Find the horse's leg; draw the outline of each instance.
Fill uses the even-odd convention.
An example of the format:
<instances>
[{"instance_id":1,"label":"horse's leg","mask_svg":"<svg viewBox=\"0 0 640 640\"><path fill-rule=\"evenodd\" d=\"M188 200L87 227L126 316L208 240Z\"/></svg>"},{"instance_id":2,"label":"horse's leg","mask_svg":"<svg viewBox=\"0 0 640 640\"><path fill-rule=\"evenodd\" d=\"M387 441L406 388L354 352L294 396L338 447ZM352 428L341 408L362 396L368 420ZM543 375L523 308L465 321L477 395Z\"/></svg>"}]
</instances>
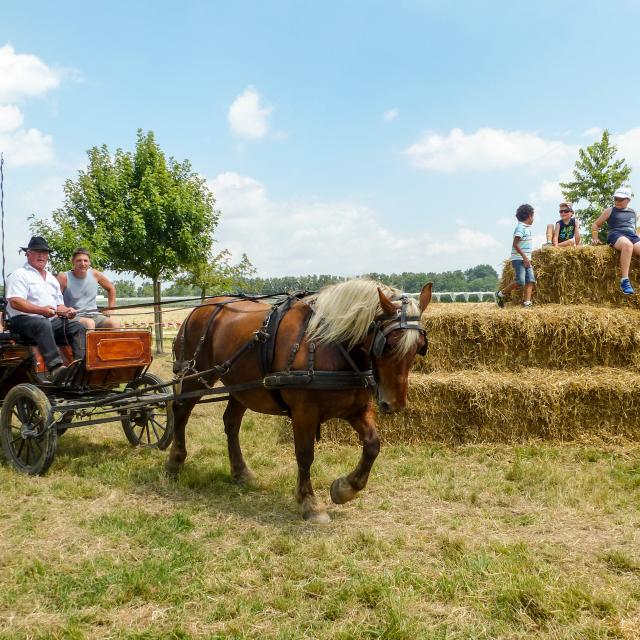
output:
<instances>
[{"instance_id":1,"label":"horse's leg","mask_svg":"<svg viewBox=\"0 0 640 640\"><path fill-rule=\"evenodd\" d=\"M330 519L325 506L314 494L311 482L310 471L314 458L314 443L319 421L318 417L301 411L300 415L294 414L292 418L294 435L295 451L298 467L298 476L295 494L297 502L301 505L302 515L305 520L315 523L329 523Z\"/></svg>"},{"instance_id":2,"label":"horse's leg","mask_svg":"<svg viewBox=\"0 0 640 640\"><path fill-rule=\"evenodd\" d=\"M230 462L232 479L238 483L255 482L255 477L253 473L246 464L242 454L239 438L239 432L246 407L232 396L231 396L226 407L223 418L227 438L228 452Z\"/></svg>"},{"instance_id":3,"label":"horse's leg","mask_svg":"<svg viewBox=\"0 0 640 640\"><path fill-rule=\"evenodd\" d=\"M349 422L357 432L362 443L362 454L359 462L355 469L348 475L339 477L332 482L330 492L332 501L337 504L342 504L352 499L366 486L371 468L378 455L380 447L379 438L375 426L373 408L369 406L364 413Z\"/></svg>"},{"instance_id":4,"label":"horse's leg","mask_svg":"<svg viewBox=\"0 0 640 640\"><path fill-rule=\"evenodd\" d=\"M165 466L166 472L171 476L175 477L181 469L187 456L185 436L185 428L196 401L192 400L173 403L174 426L174 434L167 462Z\"/></svg>"}]
</instances>

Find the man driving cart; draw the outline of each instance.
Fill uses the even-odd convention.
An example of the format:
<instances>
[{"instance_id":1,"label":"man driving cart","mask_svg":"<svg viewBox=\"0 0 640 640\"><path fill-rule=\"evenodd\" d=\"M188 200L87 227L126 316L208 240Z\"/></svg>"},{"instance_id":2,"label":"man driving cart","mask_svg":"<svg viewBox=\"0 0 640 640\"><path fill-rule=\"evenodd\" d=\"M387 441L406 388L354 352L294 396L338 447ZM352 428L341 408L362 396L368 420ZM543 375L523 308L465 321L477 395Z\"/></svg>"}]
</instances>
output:
<instances>
[{"instance_id":1,"label":"man driving cart","mask_svg":"<svg viewBox=\"0 0 640 640\"><path fill-rule=\"evenodd\" d=\"M66 377L67 369L56 345L71 345L74 359L81 360L85 355L85 327L74 319L77 309L65 306L58 280L46 268L49 257L50 249L46 240L39 236L33 236L26 247L21 248L26 254L27 262L8 276L6 284L7 313L10 330L27 340L35 341L49 371L49 380L54 383L59 383Z\"/></svg>"}]
</instances>

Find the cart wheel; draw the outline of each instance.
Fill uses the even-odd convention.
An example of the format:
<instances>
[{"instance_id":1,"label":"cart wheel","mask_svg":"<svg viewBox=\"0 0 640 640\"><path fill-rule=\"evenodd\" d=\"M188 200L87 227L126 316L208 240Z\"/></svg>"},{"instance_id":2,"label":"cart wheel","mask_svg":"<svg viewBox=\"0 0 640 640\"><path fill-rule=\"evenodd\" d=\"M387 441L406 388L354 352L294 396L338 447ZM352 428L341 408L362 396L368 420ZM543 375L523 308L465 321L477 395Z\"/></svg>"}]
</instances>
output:
<instances>
[{"instance_id":1,"label":"cart wheel","mask_svg":"<svg viewBox=\"0 0 640 640\"><path fill-rule=\"evenodd\" d=\"M43 475L53 462L57 443L57 430L50 427L52 420L51 405L45 394L33 384L18 384L7 393L0 412L0 439L5 456L16 470L31 475Z\"/></svg>"},{"instance_id":2,"label":"cart wheel","mask_svg":"<svg viewBox=\"0 0 640 640\"><path fill-rule=\"evenodd\" d=\"M173 436L173 418L172 401L123 411L122 425L125 434L131 445L157 448L163 450L170 446ZM145 374L128 384L125 390L140 389L145 387L165 383L162 379L150 372ZM171 386L167 386L150 391L151 394L166 394L171 392Z\"/></svg>"}]
</instances>

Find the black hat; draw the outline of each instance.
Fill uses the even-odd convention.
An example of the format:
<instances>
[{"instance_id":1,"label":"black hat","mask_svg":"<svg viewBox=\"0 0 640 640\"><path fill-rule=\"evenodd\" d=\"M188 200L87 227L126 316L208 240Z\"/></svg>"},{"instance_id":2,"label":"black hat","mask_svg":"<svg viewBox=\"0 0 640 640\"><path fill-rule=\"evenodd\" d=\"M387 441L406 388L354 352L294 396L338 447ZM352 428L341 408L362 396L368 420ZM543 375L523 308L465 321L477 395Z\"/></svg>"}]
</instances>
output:
<instances>
[{"instance_id":1,"label":"black hat","mask_svg":"<svg viewBox=\"0 0 640 640\"><path fill-rule=\"evenodd\" d=\"M20 247L24 251L30 250L39 251L43 251L52 252L47 242L44 237L38 236L33 236L30 240L27 247Z\"/></svg>"}]
</instances>

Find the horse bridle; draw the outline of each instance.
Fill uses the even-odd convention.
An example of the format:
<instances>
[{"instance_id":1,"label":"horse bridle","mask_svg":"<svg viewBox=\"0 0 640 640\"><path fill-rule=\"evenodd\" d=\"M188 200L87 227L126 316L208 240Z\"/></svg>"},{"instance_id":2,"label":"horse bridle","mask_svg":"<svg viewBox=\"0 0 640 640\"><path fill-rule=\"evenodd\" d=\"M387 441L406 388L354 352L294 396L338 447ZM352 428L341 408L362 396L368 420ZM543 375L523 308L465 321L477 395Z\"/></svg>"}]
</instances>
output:
<instances>
[{"instance_id":1,"label":"horse bridle","mask_svg":"<svg viewBox=\"0 0 640 640\"><path fill-rule=\"evenodd\" d=\"M373 334L367 354L379 358L383 353L387 343L387 338L390 333L399 329L404 330L416 330L424 337L424 346L419 349L417 353L422 356L426 355L428 350L428 337L426 331L420 324L420 315L407 315L407 311L409 300L408 295L403 295L398 298L394 298L393 301L400 300L401 305L397 310L395 314L382 314L376 317L373 322L369 332Z\"/></svg>"}]
</instances>

